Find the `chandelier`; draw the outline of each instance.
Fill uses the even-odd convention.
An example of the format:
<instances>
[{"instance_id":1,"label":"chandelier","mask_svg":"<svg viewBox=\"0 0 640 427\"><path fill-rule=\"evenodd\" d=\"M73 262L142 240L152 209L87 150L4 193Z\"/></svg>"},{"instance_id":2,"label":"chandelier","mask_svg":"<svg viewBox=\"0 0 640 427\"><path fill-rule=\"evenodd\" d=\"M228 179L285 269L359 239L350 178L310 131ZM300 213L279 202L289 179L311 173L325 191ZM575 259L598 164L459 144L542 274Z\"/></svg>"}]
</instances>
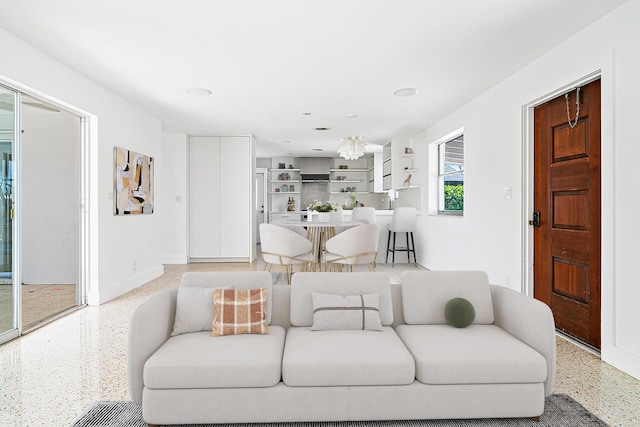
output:
<instances>
[{"instance_id":1,"label":"chandelier","mask_svg":"<svg viewBox=\"0 0 640 427\"><path fill-rule=\"evenodd\" d=\"M337 151L341 157L347 160L355 160L363 156L365 147L364 137L360 136L350 136L346 138L341 138L338 144Z\"/></svg>"}]
</instances>

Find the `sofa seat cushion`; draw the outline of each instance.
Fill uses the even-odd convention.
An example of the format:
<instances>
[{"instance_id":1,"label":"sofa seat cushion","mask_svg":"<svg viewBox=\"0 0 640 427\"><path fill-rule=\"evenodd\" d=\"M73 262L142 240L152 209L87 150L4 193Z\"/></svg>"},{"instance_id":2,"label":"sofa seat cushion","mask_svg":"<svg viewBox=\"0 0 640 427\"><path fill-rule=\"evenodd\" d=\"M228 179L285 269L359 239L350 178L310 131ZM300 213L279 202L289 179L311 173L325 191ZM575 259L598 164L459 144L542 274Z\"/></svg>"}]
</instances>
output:
<instances>
[{"instance_id":1,"label":"sofa seat cushion","mask_svg":"<svg viewBox=\"0 0 640 427\"><path fill-rule=\"evenodd\" d=\"M415 363L409 352L393 329L384 326L382 331L343 330L311 331L309 327L291 327L287 332L283 361L283 382L289 386L359 386L382 385L404 385L413 383L415 379Z\"/></svg>"},{"instance_id":2,"label":"sofa seat cushion","mask_svg":"<svg viewBox=\"0 0 640 427\"><path fill-rule=\"evenodd\" d=\"M401 325L396 328L398 334L404 342L416 361L416 379L425 384L491 384L514 383L537 383L545 381L547 374L547 367L544 357L527 345L495 325L472 325L466 328L457 328L447 325Z\"/></svg>"},{"instance_id":3,"label":"sofa seat cushion","mask_svg":"<svg viewBox=\"0 0 640 427\"><path fill-rule=\"evenodd\" d=\"M209 332L198 332L179 335L169 338L146 362L143 375L145 387L157 389L224 388L270 387L279 383L281 378L281 365L286 331L280 326L270 326L268 335L239 335L212 337Z\"/></svg>"}]
</instances>

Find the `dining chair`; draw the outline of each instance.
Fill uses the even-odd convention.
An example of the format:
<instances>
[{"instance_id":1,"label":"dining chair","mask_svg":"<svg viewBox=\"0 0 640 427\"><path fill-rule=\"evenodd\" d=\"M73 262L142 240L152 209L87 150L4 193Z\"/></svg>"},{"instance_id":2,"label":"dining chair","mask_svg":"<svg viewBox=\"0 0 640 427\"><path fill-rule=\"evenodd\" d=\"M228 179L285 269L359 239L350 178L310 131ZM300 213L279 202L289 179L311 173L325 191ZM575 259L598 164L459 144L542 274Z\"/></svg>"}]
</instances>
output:
<instances>
[{"instance_id":1,"label":"dining chair","mask_svg":"<svg viewBox=\"0 0 640 427\"><path fill-rule=\"evenodd\" d=\"M366 224L376 224L376 211L374 207L355 207L352 211L351 221L355 221L362 222Z\"/></svg>"},{"instance_id":2,"label":"dining chair","mask_svg":"<svg viewBox=\"0 0 640 427\"><path fill-rule=\"evenodd\" d=\"M337 267L339 271L342 271L342 266L347 266L349 271L353 271L354 265L364 264L368 264L371 271L375 271L379 237L379 224L363 224L345 231L328 240L325 246L326 252L324 256L327 267Z\"/></svg>"},{"instance_id":3,"label":"dining chair","mask_svg":"<svg viewBox=\"0 0 640 427\"><path fill-rule=\"evenodd\" d=\"M297 233L284 227L272 224L264 223L259 225L261 245L261 255L265 265L264 269L270 272L273 265L278 265L282 267L282 284L286 282L290 284L294 266L299 265L301 271L309 271L312 264L315 260L312 250L312 244L309 240Z\"/></svg>"}]
</instances>

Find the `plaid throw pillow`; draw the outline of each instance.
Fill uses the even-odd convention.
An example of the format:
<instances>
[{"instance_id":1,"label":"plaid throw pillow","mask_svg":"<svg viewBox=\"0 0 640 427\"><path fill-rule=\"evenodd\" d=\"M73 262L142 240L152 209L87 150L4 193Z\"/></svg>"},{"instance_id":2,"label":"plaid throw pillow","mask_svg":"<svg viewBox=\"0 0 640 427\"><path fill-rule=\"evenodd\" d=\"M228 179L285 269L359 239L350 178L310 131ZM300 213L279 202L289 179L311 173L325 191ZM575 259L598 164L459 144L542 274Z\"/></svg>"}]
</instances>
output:
<instances>
[{"instance_id":1,"label":"plaid throw pillow","mask_svg":"<svg viewBox=\"0 0 640 427\"><path fill-rule=\"evenodd\" d=\"M260 288L258 289L215 289L214 295L215 313L215 317L212 329L212 336L216 336L246 334L268 334L266 305L267 303L267 288Z\"/></svg>"}]
</instances>

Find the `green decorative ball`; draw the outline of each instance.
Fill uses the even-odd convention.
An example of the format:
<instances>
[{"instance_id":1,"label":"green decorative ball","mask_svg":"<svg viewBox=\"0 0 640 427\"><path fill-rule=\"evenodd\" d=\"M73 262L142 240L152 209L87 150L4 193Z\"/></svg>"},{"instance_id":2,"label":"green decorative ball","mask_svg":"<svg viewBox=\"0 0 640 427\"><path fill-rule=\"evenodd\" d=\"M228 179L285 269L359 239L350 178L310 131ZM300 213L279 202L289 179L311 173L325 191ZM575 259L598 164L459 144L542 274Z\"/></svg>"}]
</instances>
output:
<instances>
[{"instance_id":1,"label":"green decorative ball","mask_svg":"<svg viewBox=\"0 0 640 427\"><path fill-rule=\"evenodd\" d=\"M458 328L464 328L470 325L473 321L475 317L475 310L471 302L463 298L454 298L449 300L445 306L445 317L449 324Z\"/></svg>"}]
</instances>

